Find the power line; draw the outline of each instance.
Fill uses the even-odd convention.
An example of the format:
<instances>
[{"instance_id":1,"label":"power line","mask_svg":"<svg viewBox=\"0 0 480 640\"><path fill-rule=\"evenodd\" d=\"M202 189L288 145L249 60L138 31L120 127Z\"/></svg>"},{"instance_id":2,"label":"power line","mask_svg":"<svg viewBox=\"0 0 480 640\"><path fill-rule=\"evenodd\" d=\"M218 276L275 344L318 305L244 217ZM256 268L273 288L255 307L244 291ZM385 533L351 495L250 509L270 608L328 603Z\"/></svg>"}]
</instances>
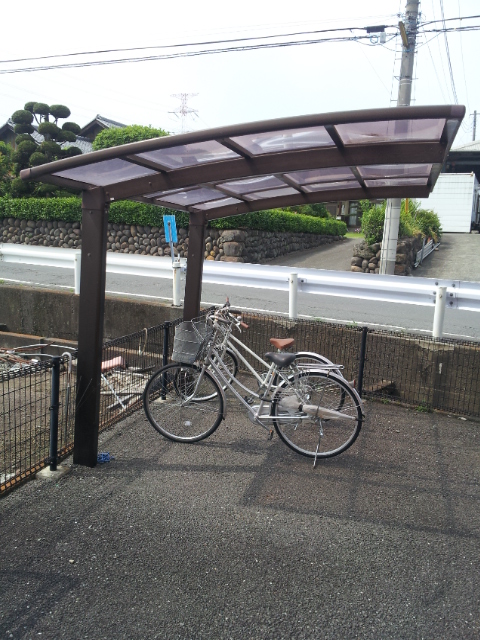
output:
<instances>
[{"instance_id":1,"label":"power line","mask_svg":"<svg viewBox=\"0 0 480 640\"><path fill-rule=\"evenodd\" d=\"M447 58L451 83L455 102L455 104L458 104L458 99L453 75L453 71L451 61L447 35L446 30L444 31L445 45L447 54ZM445 29L446 29L444 13L443 0L440 0L440 5L443 24Z\"/></svg>"},{"instance_id":2,"label":"power line","mask_svg":"<svg viewBox=\"0 0 480 640\"><path fill-rule=\"evenodd\" d=\"M316 38L308 40L248 45L243 45L236 47L227 47L194 51L154 55L104 60L99 60L30 67L23 67L11 69L4 69L0 70L0 75L26 72L45 71L59 69L77 68L149 61L209 55L221 53L238 52L295 46L301 46L313 44L321 44L329 42L357 42L361 44L367 44L361 41L370 40L371 34L348 37ZM467 27L463 30L480 30L480 25L473 27ZM440 31L459 31L453 28Z\"/></svg>"},{"instance_id":3,"label":"power line","mask_svg":"<svg viewBox=\"0 0 480 640\"><path fill-rule=\"evenodd\" d=\"M286 37L296 37L304 35L327 33L332 33L346 31L350 32L354 30L365 31L368 27L361 27L351 26L349 27L333 28L317 30L301 31L260 36L253 36L220 40L215 40L165 45L156 45L137 47L96 50L61 54L51 54L46 56L42 56L0 60L0 64L8 64L22 62L33 61L89 55L97 55L109 53L115 53L141 51L155 49L168 49L210 45L219 44L227 44L235 42L240 42L271 39ZM477 15L429 21L422 24L424 26L440 22L443 24L448 21L480 18L480 14ZM392 25L382 25L384 29L391 28L397 28L396 24ZM456 28L453 30L460 30Z\"/></svg>"}]
</instances>

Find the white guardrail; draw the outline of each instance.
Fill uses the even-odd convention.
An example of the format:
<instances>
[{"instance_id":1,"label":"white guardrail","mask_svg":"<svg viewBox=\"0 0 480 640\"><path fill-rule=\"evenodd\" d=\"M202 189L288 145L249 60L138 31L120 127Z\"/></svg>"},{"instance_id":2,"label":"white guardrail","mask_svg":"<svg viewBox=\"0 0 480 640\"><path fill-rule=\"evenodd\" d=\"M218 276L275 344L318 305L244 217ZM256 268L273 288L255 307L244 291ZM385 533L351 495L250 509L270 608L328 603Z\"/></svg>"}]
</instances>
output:
<instances>
[{"instance_id":1,"label":"white guardrail","mask_svg":"<svg viewBox=\"0 0 480 640\"><path fill-rule=\"evenodd\" d=\"M311 269L266 265L204 261L203 283L289 291L289 314L292 319L297 317L297 293L335 296L416 305L435 306L433 336L441 338L445 308L474 311L480 311L480 283L455 280L404 277ZM107 272L145 277L173 279L173 304L180 306L180 272L185 269L185 260L176 261L173 269L171 258L120 254L107 252ZM28 246L0 243L0 262L21 263L74 269L75 294L80 292L80 276L81 254L80 250Z\"/></svg>"}]
</instances>

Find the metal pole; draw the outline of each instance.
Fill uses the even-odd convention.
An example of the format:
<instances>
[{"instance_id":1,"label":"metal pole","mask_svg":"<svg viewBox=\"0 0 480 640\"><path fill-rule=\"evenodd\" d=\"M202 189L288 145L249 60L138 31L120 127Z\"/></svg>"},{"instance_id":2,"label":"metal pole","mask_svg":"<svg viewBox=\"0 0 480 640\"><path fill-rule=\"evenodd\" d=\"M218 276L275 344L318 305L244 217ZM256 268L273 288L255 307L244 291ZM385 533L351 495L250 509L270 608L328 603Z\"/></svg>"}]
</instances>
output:
<instances>
[{"instance_id":1,"label":"metal pole","mask_svg":"<svg viewBox=\"0 0 480 640\"><path fill-rule=\"evenodd\" d=\"M402 34L403 46L397 103L397 107L410 105L411 99L413 76L418 14L420 0L407 0L405 11L405 22L399 24ZM400 197L387 200L382 248L379 271L380 274L393 275L395 267L396 246L398 237L401 203ZM402 121L396 125L400 128L409 124Z\"/></svg>"},{"instance_id":2,"label":"metal pole","mask_svg":"<svg viewBox=\"0 0 480 640\"><path fill-rule=\"evenodd\" d=\"M80 295L81 271L81 251L77 251L74 257L74 291L75 295Z\"/></svg>"},{"instance_id":3,"label":"metal pole","mask_svg":"<svg viewBox=\"0 0 480 640\"><path fill-rule=\"evenodd\" d=\"M169 344L169 340L170 328L172 323L168 321L164 323L163 343L162 366L165 367L168 363ZM162 377L162 390L161 399L164 400L166 399L165 391L167 374L163 372Z\"/></svg>"},{"instance_id":4,"label":"metal pole","mask_svg":"<svg viewBox=\"0 0 480 640\"><path fill-rule=\"evenodd\" d=\"M172 264L173 272L173 306L177 307L181 305L181 265L179 259Z\"/></svg>"},{"instance_id":5,"label":"metal pole","mask_svg":"<svg viewBox=\"0 0 480 640\"><path fill-rule=\"evenodd\" d=\"M435 310L434 314L433 331L433 338L441 338L443 334L444 315L445 315L446 302L447 294L446 296L447 287L438 287L436 293Z\"/></svg>"},{"instance_id":6,"label":"metal pole","mask_svg":"<svg viewBox=\"0 0 480 640\"><path fill-rule=\"evenodd\" d=\"M361 342L360 346L359 365L358 379L356 387L358 393L361 398L362 396L363 388L364 366L365 366L366 344L368 331L368 327L363 327L362 330Z\"/></svg>"},{"instance_id":7,"label":"metal pole","mask_svg":"<svg viewBox=\"0 0 480 640\"><path fill-rule=\"evenodd\" d=\"M58 423L59 401L60 361L61 357L55 355L52 359L51 394L50 419L50 444L49 449L50 467L50 471L57 471L58 455Z\"/></svg>"},{"instance_id":8,"label":"metal pole","mask_svg":"<svg viewBox=\"0 0 480 640\"><path fill-rule=\"evenodd\" d=\"M476 123L477 113L476 109L473 113L473 134L472 141L475 141L476 139Z\"/></svg>"},{"instance_id":9,"label":"metal pole","mask_svg":"<svg viewBox=\"0 0 480 640\"><path fill-rule=\"evenodd\" d=\"M298 273L291 273L289 277L289 319L297 319L298 315L298 306L297 302L298 296Z\"/></svg>"}]
</instances>

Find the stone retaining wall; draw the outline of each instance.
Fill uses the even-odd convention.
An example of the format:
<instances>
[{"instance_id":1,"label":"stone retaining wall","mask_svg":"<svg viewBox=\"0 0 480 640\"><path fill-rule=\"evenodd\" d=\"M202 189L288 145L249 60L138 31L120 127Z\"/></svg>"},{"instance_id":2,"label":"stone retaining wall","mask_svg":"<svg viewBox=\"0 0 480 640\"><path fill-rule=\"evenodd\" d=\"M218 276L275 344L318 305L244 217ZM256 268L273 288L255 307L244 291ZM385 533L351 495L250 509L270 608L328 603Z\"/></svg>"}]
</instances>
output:
<instances>
[{"instance_id":1,"label":"stone retaining wall","mask_svg":"<svg viewBox=\"0 0 480 640\"><path fill-rule=\"evenodd\" d=\"M237 262L260 262L299 250L308 249L341 240L343 236L331 236L301 233L268 232L252 230L221 230L208 228L206 232L205 247L205 259L211 260ZM0 242L52 247L81 248L81 224L77 222L48 221L42 220L33 221L21 219L7 218L0 220ZM107 251L112 252L159 256L170 255L170 247L166 242L163 228L137 225L108 223ZM188 256L188 230L181 228L177 230L178 242L175 248L175 254L181 257Z\"/></svg>"},{"instance_id":2,"label":"stone retaining wall","mask_svg":"<svg viewBox=\"0 0 480 640\"><path fill-rule=\"evenodd\" d=\"M382 243L376 243L369 245L364 241L354 246L353 251L353 257L351 261L351 271L355 272L372 273L379 273L379 266ZM421 236L402 238L398 240L394 275L409 275L413 270L417 252L422 248L423 240Z\"/></svg>"}]
</instances>

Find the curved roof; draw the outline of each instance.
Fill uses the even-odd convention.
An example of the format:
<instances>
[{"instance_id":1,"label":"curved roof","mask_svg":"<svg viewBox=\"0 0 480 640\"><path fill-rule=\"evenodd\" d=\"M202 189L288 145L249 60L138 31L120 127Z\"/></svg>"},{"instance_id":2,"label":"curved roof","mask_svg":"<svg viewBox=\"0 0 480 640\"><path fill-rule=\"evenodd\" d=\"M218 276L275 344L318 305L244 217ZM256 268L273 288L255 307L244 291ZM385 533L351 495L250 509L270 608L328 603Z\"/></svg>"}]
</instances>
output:
<instances>
[{"instance_id":1,"label":"curved roof","mask_svg":"<svg viewBox=\"0 0 480 640\"><path fill-rule=\"evenodd\" d=\"M433 188L465 112L464 106L401 107L320 114L249 123L142 141L61 160L21 171L22 180L34 179L80 190L103 187L106 201L131 199L194 213L204 212L206 220L270 208L337 200L372 199L394 197L427 197Z\"/></svg>"}]
</instances>

